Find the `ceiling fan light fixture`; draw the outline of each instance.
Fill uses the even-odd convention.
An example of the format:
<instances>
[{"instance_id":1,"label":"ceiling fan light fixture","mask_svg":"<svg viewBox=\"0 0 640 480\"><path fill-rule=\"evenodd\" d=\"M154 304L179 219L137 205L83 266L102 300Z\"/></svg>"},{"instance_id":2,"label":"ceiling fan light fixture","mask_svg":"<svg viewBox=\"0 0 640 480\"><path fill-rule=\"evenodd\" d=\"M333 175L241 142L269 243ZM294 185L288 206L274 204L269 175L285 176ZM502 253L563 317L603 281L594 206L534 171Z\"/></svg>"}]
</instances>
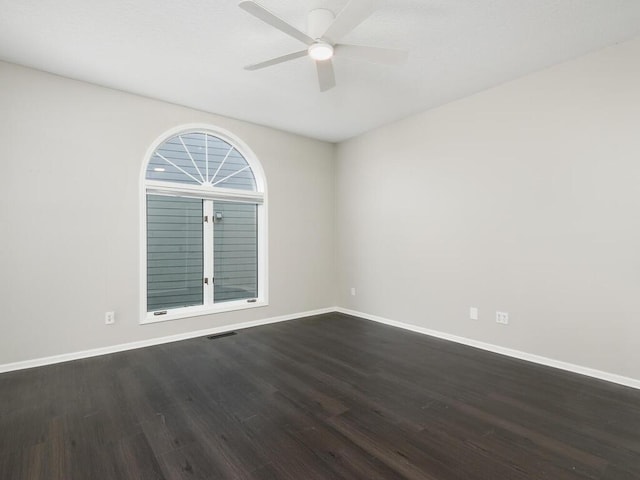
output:
<instances>
[{"instance_id":1,"label":"ceiling fan light fixture","mask_svg":"<svg viewBox=\"0 0 640 480\"><path fill-rule=\"evenodd\" d=\"M328 43L321 41L319 41L309 46L308 51L309 56L313 59L317 61L323 61L331 59L333 57L334 51L333 46Z\"/></svg>"}]
</instances>

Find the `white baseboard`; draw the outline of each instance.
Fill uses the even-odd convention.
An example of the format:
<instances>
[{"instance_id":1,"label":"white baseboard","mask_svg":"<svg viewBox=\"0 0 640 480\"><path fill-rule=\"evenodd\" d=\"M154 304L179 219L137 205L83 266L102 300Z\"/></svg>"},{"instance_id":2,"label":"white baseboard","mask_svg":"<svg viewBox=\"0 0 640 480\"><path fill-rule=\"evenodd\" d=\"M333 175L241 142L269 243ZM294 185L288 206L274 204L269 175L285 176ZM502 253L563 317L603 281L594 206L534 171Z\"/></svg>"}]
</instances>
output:
<instances>
[{"instance_id":1,"label":"white baseboard","mask_svg":"<svg viewBox=\"0 0 640 480\"><path fill-rule=\"evenodd\" d=\"M342 313L415 332L523 360L603 380L633 388L640 389L640 380L618 375L553 359L495 345L437 331L406 323L396 321L374 315L339 307L330 307L322 309L240 323L221 326L174 335L70 353L5 364L0 364L0 373L37 367L146 347L237 330L334 312Z\"/></svg>"},{"instance_id":2,"label":"white baseboard","mask_svg":"<svg viewBox=\"0 0 640 480\"><path fill-rule=\"evenodd\" d=\"M640 389L640 380L622 376L553 359L495 345L445 333L429 329L406 323L400 322L361 312L338 307L336 311L349 315L359 317L392 326L446 340L519 359L579 374L622 385L637 389Z\"/></svg>"},{"instance_id":3,"label":"white baseboard","mask_svg":"<svg viewBox=\"0 0 640 480\"><path fill-rule=\"evenodd\" d=\"M335 312L336 307L322 309L240 323L232 324L179 334L134 342L70 353L5 364L0 364L0 373L31 368L108 354L152 346L183 340L248 328L328 313Z\"/></svg>"}]
</instances>

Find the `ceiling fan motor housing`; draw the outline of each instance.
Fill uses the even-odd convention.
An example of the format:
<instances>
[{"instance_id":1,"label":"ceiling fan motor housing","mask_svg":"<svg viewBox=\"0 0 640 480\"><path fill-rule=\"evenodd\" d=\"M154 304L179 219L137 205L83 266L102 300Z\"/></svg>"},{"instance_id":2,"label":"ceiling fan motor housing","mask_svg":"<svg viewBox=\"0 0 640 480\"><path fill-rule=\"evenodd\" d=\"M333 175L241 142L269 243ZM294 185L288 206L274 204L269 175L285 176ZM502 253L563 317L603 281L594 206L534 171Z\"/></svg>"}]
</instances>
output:
<instances>
[{"instance_id":1,"label":"ceiling fan motor housing","mask_svg":"<svg viewBox=\"0 0 640 480\"><path fill-rule=\"evenodd\" d=\"M314 39L319 40L327 30L333 21L335 17L333 12L327 9L321 8L309 11L307 22L307 32L310 37Z\"/></svg>"}]
</instances>

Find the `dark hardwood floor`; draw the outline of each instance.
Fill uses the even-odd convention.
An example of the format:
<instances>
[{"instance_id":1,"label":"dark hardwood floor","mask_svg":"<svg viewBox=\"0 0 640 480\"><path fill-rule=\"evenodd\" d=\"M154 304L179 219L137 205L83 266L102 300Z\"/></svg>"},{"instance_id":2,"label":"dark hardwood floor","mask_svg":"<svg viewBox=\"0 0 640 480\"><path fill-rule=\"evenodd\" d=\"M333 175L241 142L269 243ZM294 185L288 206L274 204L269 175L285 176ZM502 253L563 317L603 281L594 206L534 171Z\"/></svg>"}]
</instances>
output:
<instances>
[{"instance_id":1,"label":"dark hardwood floor","mask_svg":"<svg viewBox=\"0 0 640 480\"><path fill-rule=\"evenodd\" d=\"M640 479L640 391L512 359L339 314L331 314L239 331L237 335L210 340L203 338L0 375L0 479L94 480L163 479L282 479L295 480L346 479L511 480Z\"/></svg>"}]
</instances>

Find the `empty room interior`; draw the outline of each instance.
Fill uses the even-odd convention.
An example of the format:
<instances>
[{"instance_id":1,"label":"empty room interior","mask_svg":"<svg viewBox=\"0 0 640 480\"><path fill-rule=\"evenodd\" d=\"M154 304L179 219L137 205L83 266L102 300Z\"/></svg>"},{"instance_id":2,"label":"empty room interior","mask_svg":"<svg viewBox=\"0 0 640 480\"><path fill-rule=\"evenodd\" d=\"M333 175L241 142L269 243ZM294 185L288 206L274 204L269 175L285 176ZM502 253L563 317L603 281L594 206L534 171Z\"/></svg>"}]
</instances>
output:
<instances>
[{"instance_id":1,"label":"empty room interior","mask_svg":"<svg viewBox=\"0 0 640 480\"><path fill-rule=\"evenodd\" d=\"M640 480L640 3L633 0L259 0L156 1L0 0L0 480L176 480L193 479Z\"/></svg>"}]
</instances>

